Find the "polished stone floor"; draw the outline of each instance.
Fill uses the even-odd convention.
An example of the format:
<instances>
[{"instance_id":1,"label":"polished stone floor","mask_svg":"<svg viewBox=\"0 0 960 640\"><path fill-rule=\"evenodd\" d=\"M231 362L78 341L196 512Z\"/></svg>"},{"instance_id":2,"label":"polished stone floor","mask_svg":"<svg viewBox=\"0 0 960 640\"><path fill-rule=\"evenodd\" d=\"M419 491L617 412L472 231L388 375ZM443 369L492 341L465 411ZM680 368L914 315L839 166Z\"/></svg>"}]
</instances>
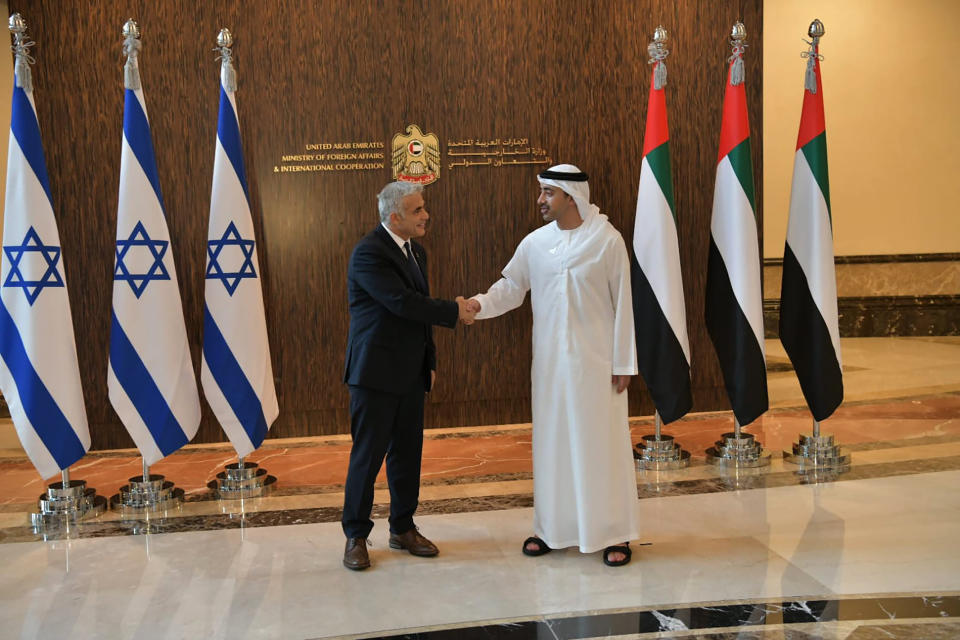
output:
<instances>
[{"instance_id":1,"label":"polished stone floor","mask_svg":"<svg viewBox=\"0 0 960 640\"><path fill-rule=\"evenodd\" d=\"M431 431L426 440L420 528L442 548L439 558L421 559L388 549L386 523L378 519L372 539L372 570L348 573L340 564L343 541L338 519L349 439L339 437L270 441L252 457L280 480L271 496L242 502L217 502L206 485L233 455L227 446L191 446L152 467L186 491L187 502L167 519L130 523L111 513L62 534L43 536L28 527L28 515L44 485L0 425L0 496L0 638L325 638L329 637L494 638L960 638L960 417L960 338L869 338L843 340L846 402L823 426L853 455L849 473L803 475L779 456L810 425L796 381L777 342L768 343L772 410L749 429L774 455L770 468L734 473L704 464L704 450L733 425L728 413L691 415L668 429L693 456L689 469L638 473L641 539L633 541L634 562L619 570L603 566L599 555L560 550L538 559L518 552L531 524L530 425ZM109 496L140 468L134 451L94 452L72 468L73 475ZM648 417L633 420L634 440L652 430ZM380 489L376 509L381 516L389 497Z\"/></svg>"}]
</instances>

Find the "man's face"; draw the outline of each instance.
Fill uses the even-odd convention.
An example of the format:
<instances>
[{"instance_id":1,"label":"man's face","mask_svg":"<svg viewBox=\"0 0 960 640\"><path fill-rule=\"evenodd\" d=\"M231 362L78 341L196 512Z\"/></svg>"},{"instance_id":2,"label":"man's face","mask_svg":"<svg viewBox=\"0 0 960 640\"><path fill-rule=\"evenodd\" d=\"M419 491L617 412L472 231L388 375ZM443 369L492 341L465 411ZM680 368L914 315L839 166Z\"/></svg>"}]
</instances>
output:
<instances>
[{"instance_id":1,"label":"man's face","mask_svg":"<svg viewBox=\"0 0 960 640\"><path fill-rule=\"evenodd\" d=\"M415 193L404 197L401 202L402 213L391 213L391 230L405 240L424 236L426 232L426 223L429 218L429 214L425 208L424 200L421 193Z\"/></svg>"},{"instance_id":2,"label":"man's face","mask_svg":"<svg viewBox=\"0 0 960 640\"><path fill-rule=\"evenodd\" d=\"M540 192L537 202L544 221L550 222L562 217L571 207L575 206L573 199L561 189L548 185L541 185Z\"/></svg>"}]
</instances>

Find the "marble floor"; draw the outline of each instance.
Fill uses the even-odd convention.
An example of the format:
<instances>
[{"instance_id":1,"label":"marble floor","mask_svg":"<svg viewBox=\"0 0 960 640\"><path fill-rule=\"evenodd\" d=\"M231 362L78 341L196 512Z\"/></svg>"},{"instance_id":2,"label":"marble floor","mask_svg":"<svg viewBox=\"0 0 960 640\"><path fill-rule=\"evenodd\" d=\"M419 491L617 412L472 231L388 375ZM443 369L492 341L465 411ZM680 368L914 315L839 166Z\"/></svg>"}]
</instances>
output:
<instances>
[{"instance_id":1,"label":"marble floor","mask_svg":"<svg viewBox=\"0 0 960 640\"><path fill-rule=\"evenodd\" d=\"M620 569L604 567L599 555L566 550L531 559L518 551L531 526L530 425L433 430L426 437L420 527L442 550L437 558L421 559L388 548L385 486L377 490L370 571L355 574L340 566L343 540L338 521L349 441L343 437L270 440L251 458L280 478L271 496L243 501L218 502L206 486L233 455L225 445L192 445L152 467L186 491L186 503L163 520L125 521L112 511L57 535L33 532L27 518L43 485L4 424L0 433L0 638L277 638L382 637L437 638L851 638L960 638L960 456L960 337L844 339L845 404L823 426L852 454L851 470L843 474L801 474L779 454L810 427L798 385L778 342L768 342L771 410L749 429L774 455L769 468L726 472L704 463L704 450L733 425L727 413L694 414L668 429L692 455L691 467L677 471L637 472L641 539L633 541L634 562ZM71 471L107 497L140 470L135 451L92 452ZM635 441L651 430L650 417L637 417L631 425Z\"/></svg>"}]
</instances>

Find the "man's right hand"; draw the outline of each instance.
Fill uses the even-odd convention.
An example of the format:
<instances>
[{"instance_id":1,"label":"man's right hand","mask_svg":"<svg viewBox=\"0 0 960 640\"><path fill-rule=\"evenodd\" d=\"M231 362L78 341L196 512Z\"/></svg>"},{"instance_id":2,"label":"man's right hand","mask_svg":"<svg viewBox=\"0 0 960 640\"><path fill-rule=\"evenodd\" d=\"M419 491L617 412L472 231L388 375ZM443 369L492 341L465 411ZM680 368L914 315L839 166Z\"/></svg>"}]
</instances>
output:
<instances>
[{"instance_id":1,"label":"man's right hand","mask_svg":"<svg viewBox=\"0 0 960 640\"><path fill-rule=\"evenodd\" d=\"M473 324L476 316L480 309L480 305L474 300L467 300L462 296L457 296L455 299L459 309L459 317L460 321L467 325Z\"/></svg>"}]
</instances>

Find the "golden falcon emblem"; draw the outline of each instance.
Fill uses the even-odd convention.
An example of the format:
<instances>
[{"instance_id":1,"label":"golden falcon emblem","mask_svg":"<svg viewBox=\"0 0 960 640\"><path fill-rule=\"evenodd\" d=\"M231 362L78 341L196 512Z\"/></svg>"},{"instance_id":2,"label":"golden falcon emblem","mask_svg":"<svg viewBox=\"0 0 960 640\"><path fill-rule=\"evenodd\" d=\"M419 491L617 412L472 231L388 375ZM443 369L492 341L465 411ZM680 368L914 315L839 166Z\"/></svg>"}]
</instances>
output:
<instances>
[{"instance_id":1,"label":"golden falcon emblem","mask_svg":"<svg viewBox=\"0 0 960 640\"><path fill-rule=\"evenodd\" d=\"M433 133L424 134L416 124L406 126L406 136L398 132L392 139L392 167L394 179L426 185L434 182L438 179L441 167L438 137Z\"/></svg>"}]
</instances>

